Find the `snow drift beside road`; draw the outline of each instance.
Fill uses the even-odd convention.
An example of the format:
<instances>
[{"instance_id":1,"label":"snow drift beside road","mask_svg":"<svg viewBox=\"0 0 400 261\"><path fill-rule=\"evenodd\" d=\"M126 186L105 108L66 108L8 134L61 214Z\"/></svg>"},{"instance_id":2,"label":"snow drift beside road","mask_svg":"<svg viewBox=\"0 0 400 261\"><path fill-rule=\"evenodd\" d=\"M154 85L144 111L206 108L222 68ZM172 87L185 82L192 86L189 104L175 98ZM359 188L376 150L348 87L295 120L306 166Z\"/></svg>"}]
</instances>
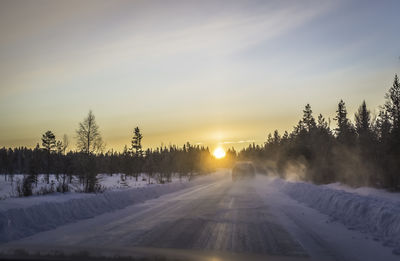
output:
<instances>
[{"instance_id":1,"label":"snow drift beside road","mask_svg":"<svg viewBox=\"0 0 400 261\"><path fill-rule=\"evenodd\" d=\"M350 229L355 229L370 234L374 240L382 241L385 246L393 247L396 254L400 254L400 201L392 200L381 196L367 195L361 195L356 192L351 194L350 189L342 190L337 187L316 185L303 182L290 182L279 179L275 179L272 184L294 199L307 205L323 213L344 224Z\"/></svg>"},{"instance_id":2,"label":"snow drift beside road","mask_svg":"<svg viewBox=\"0 0 400 261\"><path fill-rule=\"evenodd\" d=\"M190 182L178 182L141 188L137 188L113 191L107 191L101 194L80 194L76 193L42 196L23 198L12 198L1 201L0 208L0 242L5 242L29 236L39 232L49 230L57 227L61 225L73 222L82 219L90 218L103 213L123 208L129 205L140 203L146 200L156 198L162 195L193 186L198 185L215 178L213 174L209 176L202 177Z\"/></svg>"}]
</instances>

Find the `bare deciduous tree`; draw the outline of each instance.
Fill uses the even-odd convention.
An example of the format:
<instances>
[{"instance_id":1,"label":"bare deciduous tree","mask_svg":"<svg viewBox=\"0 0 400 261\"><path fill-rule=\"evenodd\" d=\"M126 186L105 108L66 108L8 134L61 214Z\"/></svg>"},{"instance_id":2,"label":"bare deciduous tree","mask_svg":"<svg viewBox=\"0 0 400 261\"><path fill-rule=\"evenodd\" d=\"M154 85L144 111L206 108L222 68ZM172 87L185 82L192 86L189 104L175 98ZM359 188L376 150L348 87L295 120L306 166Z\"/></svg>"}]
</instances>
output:
<instances>
[{"instance_id":1,"label":"bare deciduous tree","mask_svg":"<svg viewBox=\"0 0 400 261\"><path fill-rule=\"evenodd\" d=\"M91 110L90 110L87 117L85 118L83 122L79 123L79 127L76 131L77 135L77 146L79 150L87 154L99 152L103 151L104 145L99 130L99 126L96 124L95 117Z\"/></svg>"}]
</instances>

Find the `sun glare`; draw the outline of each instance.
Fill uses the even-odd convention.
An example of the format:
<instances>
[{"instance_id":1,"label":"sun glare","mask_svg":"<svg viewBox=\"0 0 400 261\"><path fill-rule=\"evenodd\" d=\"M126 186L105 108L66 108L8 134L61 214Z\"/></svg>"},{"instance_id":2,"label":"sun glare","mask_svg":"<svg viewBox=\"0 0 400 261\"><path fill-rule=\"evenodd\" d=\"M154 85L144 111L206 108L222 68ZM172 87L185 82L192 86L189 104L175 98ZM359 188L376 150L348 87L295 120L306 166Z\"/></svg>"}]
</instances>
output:
<instances>
[{"instance_id":1,"label":"sun glare","mask_svg":"<svg viewBox=\"0 0 400 261\"><path fill-rule=\"evenodd\" d=\"M226 154L223 148L219 147L215 149L213 153L214 157L218 159L220 159L224 157L225 157Z\"/></svg>"}]
</instances>

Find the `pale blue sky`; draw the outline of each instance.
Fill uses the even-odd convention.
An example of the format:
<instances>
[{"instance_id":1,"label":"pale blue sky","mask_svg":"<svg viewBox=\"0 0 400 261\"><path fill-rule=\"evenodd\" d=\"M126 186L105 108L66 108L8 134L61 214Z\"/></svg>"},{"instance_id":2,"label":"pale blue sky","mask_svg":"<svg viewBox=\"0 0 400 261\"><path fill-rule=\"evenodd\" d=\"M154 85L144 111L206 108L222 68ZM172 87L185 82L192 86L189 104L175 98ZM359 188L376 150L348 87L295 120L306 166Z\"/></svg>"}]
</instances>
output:
<instances>
[{"instance_id":1,"label":"pale blue sky","mask_svg":"<svg viewBox=\"0 0 400 261\"><path fill-rule=\"evenodd\" d=\"M129 144L132 129L138 124L143 130L145 147L163 144L201 143L214 147L223 142L239 147L246 145L245 141L264 142L268 132L290 130L296 124L306 103L311 103L314 112L331 118L341 97L346 101L351 116L364 98L372 111L383 102L384 94L390 86L394 75L400 68L399 1L4 1L0 3L0 133L0 146L34 146L46 130L53 130L58 138L67 133L73 141L74 131L89 109L93 110L109 148L121 149L124 144Z\"/></svg>"}]
</instances>

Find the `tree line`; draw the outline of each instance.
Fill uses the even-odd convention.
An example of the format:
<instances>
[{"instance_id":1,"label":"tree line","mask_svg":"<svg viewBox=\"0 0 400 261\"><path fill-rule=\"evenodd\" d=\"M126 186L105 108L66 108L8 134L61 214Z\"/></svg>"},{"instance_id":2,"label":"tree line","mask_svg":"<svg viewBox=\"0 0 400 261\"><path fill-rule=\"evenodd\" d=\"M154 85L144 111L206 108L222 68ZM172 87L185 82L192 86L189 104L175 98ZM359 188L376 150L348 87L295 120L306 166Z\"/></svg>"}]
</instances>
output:
<instances>
[{"instance_id":1,"label":"tree line","mask_svg":"<svg viewBox=\"0 0 400 261\"><path fill-rule=\"evenodd\" d=\"M32 187L37 181L38 173L44 174L48 183L50 174L54 174L62 181L56 191L66 192L73 176L79 177L85 192L95 192L100 190L96 177L98 173L122 173L133 176L138 179L140 173L147 173L149 182L152 177L161 183L170 181L174 173L184 176L191 176L195 173L206 173L214 171L218 167L230 167L238 160L252 160L260 172L275 173L283 177L310 181L320 184L335 182L340 182L354 186L371 186L400 191L400 83L396 74L393 83L385 96L385 103L380 107L377 115L373 117L364 100L358 109L353 121L349 118L345 103L342 99L338 104L334 121L337 126L331 130L330 121L320 114L315 118L309 103L305 106L302 117L290 133L286 131L281 135L276 131L268 136L266 142L262 145L252 144L237 153L233 148L228 150L223 160L216 160L207 147L195 146L188 143L180 147L173 145L144 150L142 146L143 136L138 126L133 130L131 144L121 152L111 150L104 152L104 144L95 117L91 110L76 131L77 151L68 151L69 139L65 135L58 141L52 131L47 131L42 135L41 144L32 149L23 147L13 149L0 148L0 173L11 175L15 173L29 174L23 180L22 194L29 195Z\"/></svg>"},{"instance_id":2,"label":"tree line","mask_svg":"<svg viewBox=\"0 0 400 261\"><path fill-rule=\"evenodd\" d=\"M208 148L201 146L196 146L186 143L182 147L174 146L165 146L143 150L142 143L143 136L138 126L134 129L130 146L125 146L122 152L111 150L104 152L104 143L93 113L90 110L87 116L80 124L76 131L77 151L67 151L69 144L68 136L64 135L62 140L58 140L52 131L46 131L41 137L41 145L37 144L35 148L22 147L13 149L0 148L0 173L9 175L22 173L26 174L20 189L22 195L28 196L32 194L32 186L37 185L39 174L45 174L45 182L50 183L50 174L55 174L57 179L61 181L56 190L60 192L66 192L69 188L68 184L72 182L73 176L77 176L84 187L84 192L95 192L102 190L97 181L97 173L122 173L138 178L140 173L147 173L149 183L152 178L161 183L171 181L172 176L175 172L181 176L192 176L199 173L208 173L214 170L213 158Z\"/></svg>"},{"instance_id":3,"label":"tree line","mask_svg":"<svg viewBox=\"0 0 400 261\"><path fill-rule=\"evenodd\" d=\"M303 116L289 134L286 130L281 136L276 129L273 134L269 134L267 140L263 146L253 144L239 152L239 158L252 160L256 162L258 167L267 172L275 172L279 175L288 178L295 178L314 182L318 184L336 182L340 182L354 186L371 186L396 190L400 190L400 86L398 76L395 75L393 83L385 96L385 103L379 107L378 115L373 117L364 100L354 115L353 123L349 118L345 103L342 99L338 104L334 120L337 126L333 129L330 128L330 120L326 120L320 113L315 119L310 104L306 105L303 111Z\"/></svg>"}]
</instances>

